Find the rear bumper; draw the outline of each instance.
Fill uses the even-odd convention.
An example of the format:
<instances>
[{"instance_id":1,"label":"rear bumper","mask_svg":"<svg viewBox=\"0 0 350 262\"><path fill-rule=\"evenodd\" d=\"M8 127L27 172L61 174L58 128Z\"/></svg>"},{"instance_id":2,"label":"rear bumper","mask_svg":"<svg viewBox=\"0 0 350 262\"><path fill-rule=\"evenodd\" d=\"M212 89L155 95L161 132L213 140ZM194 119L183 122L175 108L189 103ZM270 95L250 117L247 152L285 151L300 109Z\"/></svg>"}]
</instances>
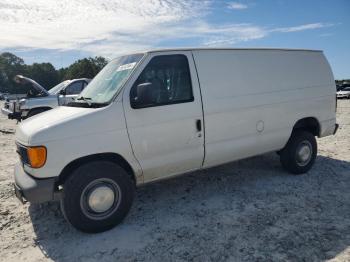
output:
<instances>
[{"instance_id":1,"label":"rear bumper","mask_svg":"<svg viewBox=\"0 0 350 262\"><path fill-rule=\"evenodd\" d=\"M318 137L320 138L333 135L336 133L339 126L336 122L336 118L334 116L334 118L322 121L320 121L320 132Z\"/></svg>"},{"instance_id":2,"label":"rear bumper","mask_svg":"<svg viewBox=\"0 0 350 262\"><path fill-rule=\"evenodd\" d=\"M56 179L52 178L40 179L34 178L26 173L23 169L22 163L16 163L14 174L15 178L15 189L16 197L23 203L28 201L32 203L40 203L54 200L58 199L57 194L55 194L55 183Z\"/></svg>"}]
</instances>

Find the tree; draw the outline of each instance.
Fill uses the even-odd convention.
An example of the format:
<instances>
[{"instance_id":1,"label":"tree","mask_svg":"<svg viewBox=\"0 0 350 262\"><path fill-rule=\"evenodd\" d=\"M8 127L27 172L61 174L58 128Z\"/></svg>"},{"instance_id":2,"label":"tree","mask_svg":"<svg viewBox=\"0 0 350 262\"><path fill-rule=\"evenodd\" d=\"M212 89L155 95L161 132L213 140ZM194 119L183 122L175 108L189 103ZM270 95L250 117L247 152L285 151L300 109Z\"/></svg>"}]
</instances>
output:
<instances>
[{"instance_id":1,"label":"tree","mask_svg":"<svg viewBox=\"0 0 350 262\"><path fill-rule=\"evenodd\" d=\"M13 80L16 74L23 74L25 71L25 67L23 59L13 54L8 52L5 52L0 54L0 85L1 91L13 92L17 92L21 91L22 87L14 82Z\"/></svg>"},{"instance_id":2,"label":"tree","mask_svg":"<svg viewBox=\"0 0 350 262\"><path fill-rule=\"evenodd\" d=\"M65 78L66 73L67 75L68 69L69 68L59 68L61 69L57 70L58 76L59 81L62 82L63 80L67 80Z\"/></svg>"},{"instance_id":3,"label":"tree","mask_svg":"<svg viewBox=\"0 0 350 262\"><path fill-rule=\"evenodd\" d=\"M26 66L26 76L33 79L41 85L46 89L49 89L58 84L60 81L58 72L51 63L35 63L32 65Z\"/></svg>"},{"instance_id":4,"label":"tree","mask_svg":"<svg viewBox=\"0 0 350 262\"><path fill-rule=\"evenodd\" d=\"M96 71L96 74L101 70L107 65L108 61L106 58L99 56L94 57L96 58L90 58L90 59L94 64L96 68L95 67Z\"/></svg>"},{"instance_id":5,"label":"tree","mask_svg":"<svg viewBox=\"0 0 350 262\"><path fill-rule=\"evenodd\" d=\"M44 88L49 89L64 80L79 78L93 78L108 62L104 57L98 56L93 58L91 57L82 59L77 61L68 67L57 70L55 68L51 63L35 63L31 65L26 65L23 60L23 59L9 52L0 53L0 92L23 93L28 91L26 87L13 82L14 76L20 74L33 79L43 86Z\"/></svg>"},{"instance_id":6,"label":"tree","mask_svg":"<svg viewBox=\"0 0 350 262\"><path fill-rule=\"evenodd\" d=\"M68 67L67 72L64 78L67 79L84 78L93 78L95 75L95 68L93 64L89 59L85 58L80 60L79 60L74 63Z\"/></svg>"},{"instance_id":7,"label":"tree","mask_svg":"<svg viewBox=\"0 0 350 262\"><path fill-rule=\"evenodd\" d=\"M70 66L68 68L65 73L64 78L65 79L86 78L94 78L97 73L108 63L106 59L102 57L97 57L93 58L89 57L91 58L85 58L77 61Z\"/></svg>"},{"instance_id":8,"label":"tree","mask_svg":"<svg viewBox=\"0 0 350 262\"><path fill-rule=\"evenodd\" d=\"M18 57L15 55L9 52L5 52L0 55L3 60L10 66L23 66L24 64L24 60L22 58Z\"/></svg>"}]
</instances>

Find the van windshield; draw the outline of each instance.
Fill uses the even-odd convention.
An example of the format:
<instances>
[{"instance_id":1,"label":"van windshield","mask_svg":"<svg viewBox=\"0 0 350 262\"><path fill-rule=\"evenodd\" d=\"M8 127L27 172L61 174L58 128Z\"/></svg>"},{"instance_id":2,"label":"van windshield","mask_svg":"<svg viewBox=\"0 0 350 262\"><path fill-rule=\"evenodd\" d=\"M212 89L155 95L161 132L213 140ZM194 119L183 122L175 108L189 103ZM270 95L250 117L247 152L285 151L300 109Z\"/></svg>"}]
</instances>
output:
<instances>
[{"instance_id":1,"label":"van windshield","mask_svg":"<svg viewBox=\"0 0 350 262\"><path fill-rule=\"evenodd\" d=\"M126 81L137 64L142 58L144 54L136 54L124 56L115 59L108 63L93 79L89 84L81 93L72 106L79 106L79 104L88 104L89 106L94 105L100 105L102 106L108 104L123 85L125 81Z\"/></svg>"}]
</instances>

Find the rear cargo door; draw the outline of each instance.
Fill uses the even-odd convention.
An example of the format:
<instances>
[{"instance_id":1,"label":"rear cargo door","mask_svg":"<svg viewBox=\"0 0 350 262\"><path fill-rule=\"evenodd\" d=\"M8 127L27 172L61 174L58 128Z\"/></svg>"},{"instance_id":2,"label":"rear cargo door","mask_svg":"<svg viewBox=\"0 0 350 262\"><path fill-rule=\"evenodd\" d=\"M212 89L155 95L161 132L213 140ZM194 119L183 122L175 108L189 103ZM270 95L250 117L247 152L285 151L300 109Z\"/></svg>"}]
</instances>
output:
<instances>
[{"instance_id":1,"label":"rear cargo door","mask_svg":"<svg viewBox=\"0 0 350 262\"><path fill-rule=\"evenodd\" d=\"M138 69L123 94L123 103L129 136L133 151L142 168L145 182L194 170L201 168L204 156L204 138L202 105L198 81L191 52L161 52L149 54ZM140 87L143 91L138 91Z\"/></svg>"}]
</instances>

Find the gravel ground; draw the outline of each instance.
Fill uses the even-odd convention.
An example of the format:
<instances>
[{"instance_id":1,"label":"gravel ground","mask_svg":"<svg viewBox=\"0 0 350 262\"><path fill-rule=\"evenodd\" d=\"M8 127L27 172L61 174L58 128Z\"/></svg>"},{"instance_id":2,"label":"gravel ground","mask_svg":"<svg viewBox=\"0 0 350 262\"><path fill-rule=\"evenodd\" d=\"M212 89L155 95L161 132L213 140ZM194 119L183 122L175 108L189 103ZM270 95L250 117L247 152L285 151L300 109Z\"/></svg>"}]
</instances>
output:
<instances>
[{"instance_id":1,"label":"gravel ground","mask_svg":"<svg viewBox=\"0 0 350 262\"><path fill-rule=\"evenodd\" d=\"M66 223L56 202L39 205L20 204L14 196L13 187L13 167L17 159L14 143L14 134L16 123L0 116L0 261L7 261L164 261L237 261L350 261L350 100L340 100L338 104L338 121L340 128L336 135L318 140L319 146L319 155L313 168L309 173L301 176L290 175L283 171L276 154L267 154L139 188L131 211L121 225L107 232L93 235L80 233Z\"/></svg>"}]
</instances>

